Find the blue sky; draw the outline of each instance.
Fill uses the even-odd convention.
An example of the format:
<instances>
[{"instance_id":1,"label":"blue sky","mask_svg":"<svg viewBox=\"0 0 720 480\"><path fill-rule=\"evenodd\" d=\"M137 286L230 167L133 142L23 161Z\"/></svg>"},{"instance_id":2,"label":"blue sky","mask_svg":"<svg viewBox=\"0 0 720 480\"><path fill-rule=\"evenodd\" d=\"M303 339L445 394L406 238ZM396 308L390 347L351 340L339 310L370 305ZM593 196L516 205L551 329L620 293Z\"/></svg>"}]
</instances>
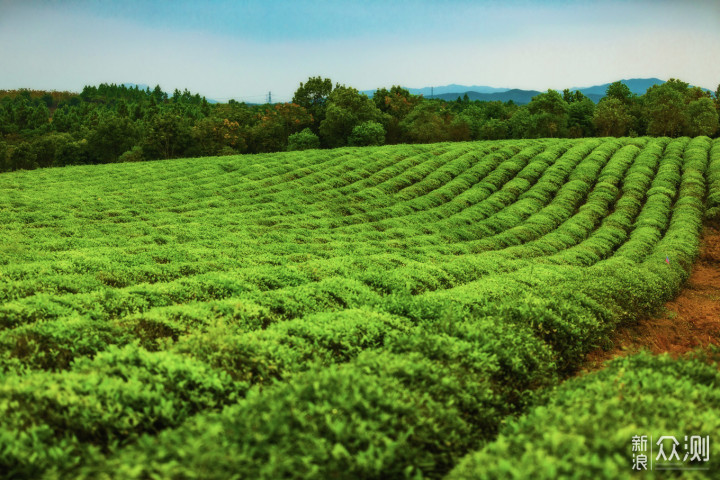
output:
<instances>
[{"instance_id":1,"label":"blue sky","mask_svg":"<svg viewBox=\"0 0 720 480\"><path fill-rule=\"evenodd\" d=\"M623 78L641 77L678 78L714 90L720 79L720 1L546 1L376 1L176 1L106 1L0 0L0 89L20 87L79 91L86 84L131 82L158 85L167 91L186 88L212 98L262 101L269 90L276 100L288 100L300 81L317 74L362 90L397 84L414 87L456 83L545 90L599 84Z\"/></svg>"}]
</instances>

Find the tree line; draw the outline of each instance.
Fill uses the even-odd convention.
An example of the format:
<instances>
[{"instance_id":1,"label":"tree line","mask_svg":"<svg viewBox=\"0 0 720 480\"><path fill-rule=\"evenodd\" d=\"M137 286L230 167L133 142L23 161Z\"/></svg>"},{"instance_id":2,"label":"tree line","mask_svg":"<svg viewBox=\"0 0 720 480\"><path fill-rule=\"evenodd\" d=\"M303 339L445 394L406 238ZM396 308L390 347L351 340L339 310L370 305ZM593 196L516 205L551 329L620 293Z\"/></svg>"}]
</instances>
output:
<instances>
[{"instance_id":1,"label":"tree line","mask_svg":"<svg viewBox=\"0 0 720 480\"><path fill-rule=\"evenodd\" d=\"M176 90L170 95L157 86L153 90L112 84L85 87L81 93L33 91L0 91L0 171L57 166L280 151L405 143L557 137L628 136L715 136L719 131L720 89L712 93L676 79L650 87L644 95L635 95L620 81L607 87L606 95L597 105L579 91L548 91L534 97L528 105L517 105L512 102L470 101L467 96L450 102L413 95L399 86L377 90L371 98L350 87L333 83L328 78L312 77L299 85L290 103L250 105L232 100L222 104L212 104L198 94Z\"/></svg>"}]
</instances>

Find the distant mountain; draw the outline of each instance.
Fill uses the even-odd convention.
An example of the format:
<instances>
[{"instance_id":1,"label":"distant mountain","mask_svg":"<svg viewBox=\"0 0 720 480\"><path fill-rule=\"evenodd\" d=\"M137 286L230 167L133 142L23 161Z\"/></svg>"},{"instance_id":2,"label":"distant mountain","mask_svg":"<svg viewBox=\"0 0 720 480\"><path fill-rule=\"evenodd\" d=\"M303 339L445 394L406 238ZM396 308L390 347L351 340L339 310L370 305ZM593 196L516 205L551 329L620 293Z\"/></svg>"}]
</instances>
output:
<instances>
[{"instance_id":1,"label":"distant mountain","mask_svg":"<svg viewBox=\"0 0 720 480\"><path fill-rule=\"evenodd\" d=\"M511 89L482 86L467 86L453 84L432 88L432 98L437 98L449 101L453 101L467 94L470 100L489 101L500 101L505 102L511 100L515 103L521 105L528 104L532 98L542 92L534 90ZM665 83L665 81L657 78L637 79L620 79L623 84L627 85L632 92L638 95L643 95L651 86ZM575 87L569 89L572 91L578 90L596 103L605 97L606 90L610 83L586 87ZM421 94L426 98L431 98L431 86L422 88L407 88L411 93L417 95ZM371 97L375 90L361 92Z\"/></svg>"},{"instance_id":2,"label":"distant mountain","mask_svg":"<svg viewBox=\"0 0 720 480\"><path fill-rule=\"evenodd\" d=\"M657 78L649 78L647 79L623 79L619 81L628 86L631 92L641 96L646 93L647 89L654 85L662 84L666 82ZM569 90L578 90L588 96L591 94L599 95L601 99L603 96L604 98L607 87L612 83L608 83L589 87L574 87Z\"/></svg>"},{"instance_id":3,"label":"distant mountain","mask_svg":"<svg viewBox=\"0 0 720 480\"><path fill-rule=\"evenodd\" d=\"M454 84L434 87L412 88L405 87L412 95L422 95L426 98L439 98L440 95L451 93L472 91L477 93L488 94L508 91L510 88L500 88L485 86L466 86ZM374 96L375 90L368 90L360 92L370 97Z\"/></svg>"},{"instance_id":4,"label":"distant mountain","mask_svg":"<svg viewBox=\"0 0 720 480\"><path fill-rule=\"evenodd\" d=\"M433 95L436 97L443 94L461 91L465 92L470 91L485 94L490 94L509 91L511 88L500 88L485 86L463 86L455 84L450 84L450 85L434 87L412 88L407 88L411 93L417 95L421 94L426 97Z\"/></svg>"},{"instance_id":5,"label":"distant mountain","mask_svg":"<svg viewBox=\"0 0 720 480\"><path fill-rule=\"evenodd\" d=\"M485 93L474 91L468 91L460 93L455 92L439 94L434 95L434 97L448 101L453 101L467 94L470 100L489 101L497 101L506 102L511 100L517 104L526 104L530 102L533 97L541 93L540 91L530 90L512 89L501 92L489 93Z\"/></svg>"},{"instance_id":6,"label":"distant mountain","mask_svg":"<svg viewBox=\"0 0 720 480\"><path fill-rule=\"evenodd\" d=\"M455 101L458 97L462 98L466 93L471 101L477 100L482 101L497 101L506 102L511 100L518 105L522 105L530 103L531 99L535 96L543 92L532 90L527 90L514 89L503 92L493 93L488 94L471 91L460 93L449 93L434 96L447 101ZM591 94L585 94L596 103L605 95Z\"/></svg>"}]
</instances>

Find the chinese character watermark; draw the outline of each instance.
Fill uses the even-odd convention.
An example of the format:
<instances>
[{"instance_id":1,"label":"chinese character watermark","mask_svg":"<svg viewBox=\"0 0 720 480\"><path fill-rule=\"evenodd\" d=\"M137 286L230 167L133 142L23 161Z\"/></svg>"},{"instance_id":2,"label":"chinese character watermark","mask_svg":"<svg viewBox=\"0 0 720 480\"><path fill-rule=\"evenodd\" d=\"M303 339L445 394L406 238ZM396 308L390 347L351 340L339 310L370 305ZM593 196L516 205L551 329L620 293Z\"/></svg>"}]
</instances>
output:
<instances>
[{"instance_id":1,"label":"chinese character watermark","mask_svg":"<svg viewBox=\"0 0 720 480\"><path fill-rule=\"evenodd\" d=\"M704 437L699 435L683 436L683 442L679 441L677 437L669 435L662 435L655 441L649 435L634 435L631 439L632 463L632 470L638 471L645 470L709 470L708 463L710 459L710 440L709 435Z\"/></svg>"}]
</instances>

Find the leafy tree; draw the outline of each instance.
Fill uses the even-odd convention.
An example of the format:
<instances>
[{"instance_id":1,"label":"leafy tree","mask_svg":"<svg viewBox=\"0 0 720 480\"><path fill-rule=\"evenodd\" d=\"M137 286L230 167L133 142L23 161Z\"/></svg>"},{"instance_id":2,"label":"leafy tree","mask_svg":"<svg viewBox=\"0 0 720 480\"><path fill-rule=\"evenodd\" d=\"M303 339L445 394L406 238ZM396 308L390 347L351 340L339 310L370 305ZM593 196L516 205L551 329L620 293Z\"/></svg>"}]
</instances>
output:
<instances>
[{"instance_id":1,"label":"leafy tree","mask_svg":"<svg viewBox=\"0 0 720 480\"><path fill-rule=\"evenodd\" d=\"M418 104L407 116L401 123L400 126L403 132L403 138L414 143L431 143L445 141L449 140L449 133L447 127L450 121L450 112L445 110L443 103L432 101L425 101Z\"/></svg>"},{"instance_id":2,"label":"leafy tree","mask_svg":"<svg viewBox=\"0 0 720 480\"><path fill-rule=\"evenodd\" d=\"M472 136L471 125L463 115L449 115L450 122L448 128L448 137L450 141L466 141L470 140Z\"/></svg>"},{"instance_id":3,"label":"leafy tree","mask_svg":"<svg viewBox=\"0 0 720 480\"><path fill-rule=\"evenodd\" d=\"M11 170L9 155L9 149L7 144L0 138L0 171L6 171Z\"/></svg>"},{"instance_id":4,"label":"leafy tree","mask_svg":"<svg viewBox=\"0 0 720 480\"><path fill-rule=\"evenodd\" d=\"M483 112L486 119L499 119L504 120L509 118L508 106L502 102L498 101L494 101L490 102L481 102ZM471 105L466 107L465 111L473 106Z\"/></svg>"},{"instance_id":5,"label":"leafy tree","mask_svg":"<svg viewBox=\"0 0 720 480\"><path fill-rule=\"evenodd\" d=\"M487 111L480 102L474 102L465 106L460 113L456 114L456 118L461 117L464 124L468 126L470 134L470 138L475 140L483 138L482 129L487 119L486 115Z\"/></svg>"},{"instance_id":6,"label":"leafy tree","mask_svg":"<svg viewBox=\"0 0 720 480\"><path fill-rule=\"evenodd\" d=\"M292 134L288 138L288 144L287 151L296 151L320 148L320 138L309 129L311 128L305 128L303 131Z\"/></svg>"},{"instance_id":7,"label":"leafy tree","mask_svg":"<svg viewBox=\"0 0 720 480\"><path fill-rule=\"evenodd\" d=\"M220 104L216 105L213 115L219 118L227 119L231 122L235 122L242 126L249 126L254 122L256 115L245 103L230 100L228 104Z\"/></svg>"},{"instance_id":8,"label":"leafy tree","mask_svg":"<svg viewBox=\"0 0 720 480\"><path fill-rule=\"evenodd\" d=\"M119 157L118 162L137 162L145 160L143 152L142 147L138 145L136 145L129 150L125 152Z\"/></svg>"},{"instance_id":9,"label":"leafy tree","mask_svg":"<svg viewBox=\"0 0 720 480\"><path fill-rule=\"evenodd\" d=\"M8 104L4 106L0 105L0 134L4 134L13 133L17 131L17 126L13 122L13 118L12 109L11 105Z\"/></svg>"},{"instance_id":10,"label":"leafy tree","mask_svg":"<svg viewBox=\"0 0 720 480\"><path fill-rule=\"evenodd\" d=\"M153 117L148 126L145 137L141 145L145 154L148 159L155 159L162 158L164 159L175 158L182 155L188 145L191 135L190 127L187 120L173 112L165 112Z\"/></svg>"},{"instance_id":11,"label":"leafy tree","mask_svg":"<svg viewBox=\"0 0 720 480\"><path fill-rule=\"evenodd\" d=\"M40 99L40 101L44 103L47 108L51 108L53 106L54 102L53 96L48 92L43 95Z\"/></svg>"},{"instance_id":12,"label":"leafy tree","mask_svg":"<svg viewBox=\"0 0 720 480\"><path fill-rule=\"evenodd\" d=\"M602 100L595 109L592 119L598 135L601 136L610 136L621 137L627 135L632 122L632 118L628 112L628 107L618 98L608 96Z\"/></svg>"},{"instance_id":13,"label":"leafy tree","mask_svg":"<svg viewBox=\"0 0 720 480\"><path fill-rule=\"evenodd\" d=\"M317 134L319 130L319 125L325 118L326 104L333 89L331 80L319 76L315 77L311 77L304 83L301 82L293 97L291 102L305 108L313 117L313 121L311 129Z\"/></svg>"},{"instance_id":14,"label":"leafy tree","mask_svg":"<svg viewBox=\"0 0 720 480\"><path fill-rule=\"evenodd\" d=\"M84 139L77 141L72 141L68 143L58 145L58 146L55 152L55 158L54 165L58 166L62 166L80 164L90 164L87 149L88 142Z\"/></svg>"},{"instance_id":15,"label":"leafy tree","mask_svg":"<svg viewBox=\"0 0 720 480\"><path fill-rule=\"evenodd\" d=\"M34 112L34 109L29 100L22 97L18 96L13 103L12 112L12 122L17 126L17 130L34 129L30 122Z\"/></svg>"},{"instance_id":16,"label":"leafy tree","mask_svg":"<svg viewBox=\"0 0 720 480\"><path fill-rule=\"evenodd\" d=\"M619 100L621 102L626 106L631 104L635 97L635 96L631 91L628 86L620 81L618 81L609 85L606 90L606 98L610 98Z\"/></svg>"},{"instance_id":17,"label":"leafy tree","mask_svg":"<svg viewBox=\"0 0 720 480\"><path fill-rule=\"evenodd\" d=\"M508 134L509 138L518 139L529 137L532 127L532 117L527 107L524 106L517 109L508 121Z\"/></svg>"},{"instance_id":18,"label":"leafy tree","mask_svg":"<svg viewBox=\"0 0 720 480\"><path fill-rule=\"evenodd\" d=\"M564 89L562 95L563 99L566 103L571 104L575 102L580 102L587 98L580 90L571 91L568 89Z\"/></svg>"},{"instance_id":19,"label":"leafy tree","mask_svg":"<svg viewBox=\"0 0 720 480\"><path fill-rule=\"evenodd\" d=\"M191 129L191 133L193 140L193 145L189 151L190 155L206 156L219 155L221 151L227 151L228 148L236 153L245 151L247 147L246 141L239 123L226 119L222 119L215 117L208 117L197 120Z\"/></svg>"},{"instance_id":20,"label":"leafy tree","mask_svg":"<svg viewBox=\"0 0 720 480\"><path fill-rule=\"evenodd\" d=\"M37 162L37 155L30 143L26 142L21 142L21 143L11 148L9 154L9 165L11 170L30 169L34 169L38 167Z\"/></svg>"},{"instance_id":21,"label":"leafy tree","mask_svg":"<svg viewBox=\"0 0 720 480\"><path fill-rule=\"evenodd\" d=\"M675 137L681 135L687 128L688 121L686 103L686 96L688 92L688 84L672 79L664 84L651 86L645 96L648 118L648 134L656 136L666 136Z\"/></svg>"},{"instance_id":22,"label":"leafy tree","mask_svg":"<svg viewBox=\"0 0 720 480\"><path fill-rule=\"evenodd\" d=\"M253 148L255 152L262 152L285 151L287 148L288 137L292 134L311 126L313 119L309 112L303 107L299 105L290 103L276 104L271 108L267 108L259 117L259 123L254 126L252 130L252 138Z\"/></svg>"},{"instance_id":23,"label":"leafy tree","mask_svg":"<svg viewBox=\"0 0 720 480\"><path fill-rule=\"evenodd\" d=\"M32 112L30 116L28 124L28 128L35 129L39 129L45 131L49 130L50 127L49 122L50 113L48 108L43 102L41 104L35 107Z\"/></svg>"},{"instance_id":24,"label":"leafy tree","mask_svg":"<svg viewBox=\"0 0 720 480\"><path fill-rule=\"evenodd\" d=\"M360 124L354 127L350 136L348 143L353 146L375 146L385 144L385 129L379 122L369 121Z\"/></svg>"},{"instance_id":25,"label":"leafy tree","mask_svg":"<svg viewBox=\"0 0 720 480\"><path fill-rule=\"evenodd\" d=\"M160 86L156 85L152 93L152 97L155 101L157 104L162 103L166 100L168 99L168 97L167 93L163 92Z\"/></svg>"},{"instance_id":26,"label":"leafy tree","mask_svg":"<svg viewBox=\"0 0 720 480\"><path fill-rule=\"evenodd\" d=\"M114 113L107 113L101 116L95 128L89 136L88 141L88 152L94 163L102 163L115 162L121 154L131 148L135 143L137 139L136 131L132 122L127 118L120 117Z\"/></svg>"},{"instance_id":27,"label":"leafy tree","mask_svg":"<svg viewBox=\"0 0 720 480\"><path fill-rule=\"evenodd\" d=\"M496 140L503 139L507 138L508 130L508 126L506 121L500 120L493 117L483 124L481 128L481 136L480 138L488 140Z\"/></svg>"},{"instance_id":28,"label":"leafy tree","mask_svg":"<svg viewBox=\"0 0 720 480\"><path fill-rule=\"evenodd\" d=\"M706 96L689 103L687 108L688 118L685 134L691 136L699 136L701 135L712 136L718 131L718 112L712 100Z\"/></svg>"},{"instance_id":29,"label":"leafy tree","mask_svg":"<svg viewBox=\"0 0 720 480\"><path fill-rule=\"evenodd\" d=\"M127 118L129 115L129 111L127 105L124 101L120 101L117 107L117 112L120 117Z\"/></svg>"},{"instance_id":30,"label":"leafy tree","mask_svg":"<svg viewBox=\"0 0 720 480\"><path fill-rule=\"evenodd\" d=\"M36 161L39 167L47 167L57 165L56 158L58 150L63 148L69 143L73 141L72 137L66 133L62 133L52 132L37 139L33 144L36 155Z\"/></svg>"},{"instance_id":31,"label":"leafy tree","mask_svg":"<svg viewBox=\"0 0 720 480\"><path fill-rule=\"evenodd\" d=\"M387 119L383 114L369 98L352 87L337 86L332 92L328 98L326 117L322 122L319 129L322 139L328 147L337 147L346 145L353 130L359 124L370 121L381 123Z\"/></svg>"},{"instance_id":32,"label":"leafy tree","mask_svg":"<svg viewBox=\"0 0 720 480\"><path fill-rule=\"evenodd\" d=\"M573 99L568 108L568 135L572 138L576 138L593 136L594 132L593 115L596 107L594 102L585 96L580 92L575 92L580 94L581 98L576 95L573 96Z\"/></svg>"},{"instance_id":33,"label":"leafy tree","mask_svg":"<svg viewBox=\"0 0 720 480\"><path fill-rule=\"evenodd\" d=\"M569 107L562 97L557 91L551 89L546 92L533 97L527 108L532 116L532 124L531 133L537 137L560 137L565 135L566 133L569 116Z\"/></svg>"},{"instance_id":34,"label":"leafy tree","mask_svg":"<svg viewBox=\"0 0 720 480\"><path fill-rule=\"evenodd\" d=\"M398 86L393 86L389 91L385 88L376 90L372 99L379 110L387 115L385 141L389 144L400 143L402 136L402 132L400 124L404 119L421 100L421 97L411 94L408 90Z\"/></svg>"}]
</instances>

